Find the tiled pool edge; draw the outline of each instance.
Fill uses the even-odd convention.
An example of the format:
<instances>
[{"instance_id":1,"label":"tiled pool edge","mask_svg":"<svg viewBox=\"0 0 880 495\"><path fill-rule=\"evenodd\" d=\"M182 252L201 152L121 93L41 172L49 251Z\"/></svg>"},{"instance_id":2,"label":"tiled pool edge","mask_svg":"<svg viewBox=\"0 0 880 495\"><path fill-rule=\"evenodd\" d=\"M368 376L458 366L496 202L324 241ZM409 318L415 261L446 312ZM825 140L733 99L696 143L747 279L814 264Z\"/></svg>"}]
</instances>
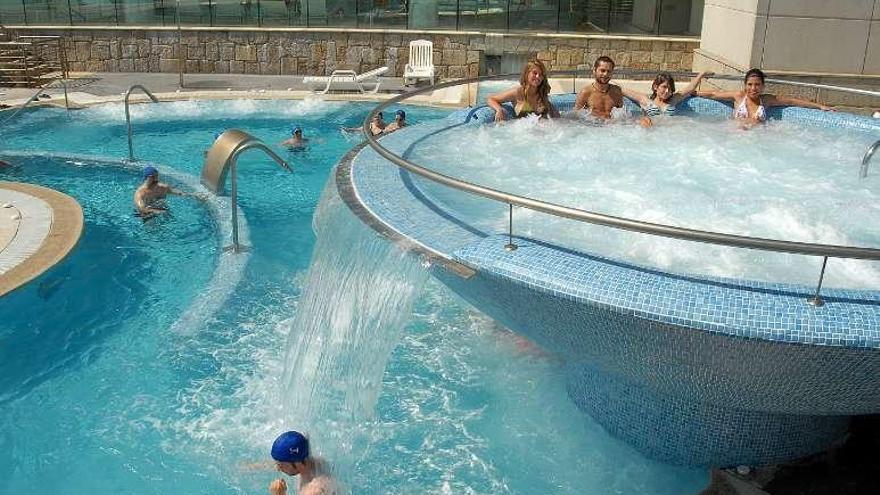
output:
<instances>
[{"instance_id":1,"label":"tiled pool edge","mask_svg":"<svg viewBox=\"0 0 880 495\"><path fill-rule=\"evenodd\" d=\"M677 276L517 238L520 249L510 254L501 248L505 242L500 234L482 236L451 225L427 196L414 200L423 193L398 169L368 149L353 153L354 168L350 176L360 201L400 238L430 246L432 250L477 270L468 280L435 268L435 276L483 312L565 357L569 367L569 390L575 402L611 432L652 457L679 464L704 465L762 464L782 461L828 448L841 438L850 415L880 411L876 378L880 373L880 297L876 291L826 291L830 307L816 309L807 305L808 287ZM383 138L383 144L399 153L420 134L411 131ZM724 105L710 102L712 112L726 113ZM454 241L442 233L452 230L459 234Z\"/></svg>"},{"instance_id":2,"label":"tiled pool edge","mask_svg":"<svg viewBox=\"0 0 880 495\"><path fill-rule=\"evenodd\" d=\"M23 247L18 254L22 257L0 275L0 297L26 284L63 260L75 247L81 237L84 225L83 211L76 200L67 195L46 187L14 182L0 181L0 188L12 191L35 199L48 208L48 224L43 235L36 239L38 232L30 232L31 239L25 239L26 243L32 241L37 245ZM20 226L18 235L29 234ZM36 221L23 215L21 220Z\"/></svg>"}]
</instances>

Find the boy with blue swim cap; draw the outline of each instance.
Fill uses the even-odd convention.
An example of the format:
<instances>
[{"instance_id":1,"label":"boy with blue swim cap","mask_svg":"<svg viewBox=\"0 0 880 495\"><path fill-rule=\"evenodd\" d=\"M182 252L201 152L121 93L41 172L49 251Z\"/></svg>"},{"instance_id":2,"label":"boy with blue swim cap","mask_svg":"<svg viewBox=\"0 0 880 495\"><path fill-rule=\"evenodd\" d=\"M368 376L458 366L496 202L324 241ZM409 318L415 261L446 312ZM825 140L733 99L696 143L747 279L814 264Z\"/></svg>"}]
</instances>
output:
<instances>
[{"instance_id":1,"label":"boy with blue swim cap","mask_svg":"<svg viewBox=\"0 0 880 495\"><path fill-rule=\"evenodd\" d=\"M300 476L298 491L298 495L335 495L337 491L336 483L329 474L324 461L322 459L311 456L309 441L304 435L296 431L288 431L278 436L271 447L271 455L275 462L278 470L290 476ZM287 483L282 477L269 484L269 495L287 495Z\"/></svg>"},{"instance_id":2,"label":"boy with blue swim cap","mask_svg":"<svg viewBox=\"0 0 880 495\"><path fill-rule=\"evenodd\" d=\"M281 145L290 148L305 148L305 143L309 140L303 137L303 130L299 125L294 125L291 129L291 133L292 137L282 142Z\"/></svg>"},{"instance_id":3,"label":"boy with blue swim cap","mask_svg":"<svg viewBox=\"0 0 880 495\"><path fill-rule=\"evenodd\" d=\"M201 200L206 199L199 194L192 194L177 190L167 184L159 182L159 172L154 166L148 166L143 169L144 182L135 190L133 201L138 215L145 220L160 214L167 213L168 209L164 202L165 198L169 194L183 196L191 196Z\"/></svg>"}]
</instances>

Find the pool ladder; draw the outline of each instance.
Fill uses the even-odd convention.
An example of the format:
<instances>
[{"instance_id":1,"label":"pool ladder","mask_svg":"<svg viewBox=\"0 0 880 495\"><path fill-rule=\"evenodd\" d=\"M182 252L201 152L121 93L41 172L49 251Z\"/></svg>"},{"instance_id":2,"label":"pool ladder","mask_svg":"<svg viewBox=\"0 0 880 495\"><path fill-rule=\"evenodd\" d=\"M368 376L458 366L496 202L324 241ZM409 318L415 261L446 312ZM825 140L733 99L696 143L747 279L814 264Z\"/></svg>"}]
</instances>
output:
<instances>
[{"instance_id":1,"label":"pool ladder","mask_svg":"<svg viewBox=\"0 0 880 495\"><path fill-rule=\"evenodd\" d=\"M214 142L208 152L202 169L201 178L203 185L218 196L222 191L226 178L227 173L231 170L231 207L233 244L223 249L237 253L246 250L239 244L238 233L237 196L237 176L236 172L237 158L242 152L252 148L261 149L283 168L289 172L292 170L289 164L261 141L253 136L243 131L235 129L229 129L222 133Z\"/></svg>"},{"instance_id":2,"label":"pool ladder","mask_svg":"<svg viewBox=\"0 0 880 495\"><path fill-rule=\"evenodd\" d=\"M880 140L878 140L869 147L864 156L861 165L859 177L864 179L867 175L869 162L877 149L880 145Z\"/></svg>"}]
</instances>

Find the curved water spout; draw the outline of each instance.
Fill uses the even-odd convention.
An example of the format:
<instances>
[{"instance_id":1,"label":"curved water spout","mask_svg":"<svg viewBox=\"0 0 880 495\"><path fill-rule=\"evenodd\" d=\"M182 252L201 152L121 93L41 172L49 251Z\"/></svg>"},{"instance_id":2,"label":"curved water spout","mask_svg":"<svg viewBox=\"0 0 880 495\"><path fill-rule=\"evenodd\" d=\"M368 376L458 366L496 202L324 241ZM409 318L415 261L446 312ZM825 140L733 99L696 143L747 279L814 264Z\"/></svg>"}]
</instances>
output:
<instances>
[{"instance_id":1,"label":"curved water spout","mask_svg":"<svg viewBox=\"0 0 880 495\"><path fill-rule=\"evenodd\" d=\"M238 241L237 203L237 190L236 167L238 156L244 151L254 148L260 149L287 171L293 171L287 162L261 141L248 133L235 129L230 129L221 134L215 141L209 151L202 170L202 183L210 190L216 194L221 192L227 173L231 169L231 196L233 245L226 248L236 252L242 251Z\"/></svg>"}]
</instances>

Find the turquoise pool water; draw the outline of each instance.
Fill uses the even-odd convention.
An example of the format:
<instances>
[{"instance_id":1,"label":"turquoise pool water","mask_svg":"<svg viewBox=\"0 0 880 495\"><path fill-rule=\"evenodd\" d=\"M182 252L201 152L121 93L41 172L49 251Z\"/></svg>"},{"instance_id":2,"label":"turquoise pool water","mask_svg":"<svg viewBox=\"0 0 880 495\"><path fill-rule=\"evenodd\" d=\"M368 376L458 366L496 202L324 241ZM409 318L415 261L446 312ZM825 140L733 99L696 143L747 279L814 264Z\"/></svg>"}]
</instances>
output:
<instances>
[{"instance_id":1,"label":"turquoise pool water","mask_svg":"<svg viewBox=\"0 0 880 495\"><path fill-rule=\"evenodd\" d=\"M18 168L0 173L0 179L39 183L67 192L84 204L86 233L76 252L60 266L0 302L0 493L26 493L33 490L62 493L265 493L267 483L277 475L264 462L272 439L281 429L301 427L291 412L303 407L294 382L308 376L313 366L290 367L288 359L309 360L299 347L318 348L316 342L296 343L309 321L323 321L310 305L347 307L347 296L361 292L404 294L413 300L386 320L358 322L391 356L360 403L370 410L347 428L330 398L301 414L324 413L343 431L355 431L349 446L324 424L312 425L315 448L340 464L340 475L353 493L649 493L664 494L697 493L707 480L705 471L674 468L644 458L608 435L575 408L567 396L561 362L484 317L424 275L415 260L396 256L355 220L325 200L316 219L314 213L334 163L359 139L339 132L339 127L357 125L370 107L361 103L239 101L235 102L184 102L132 107L135 155L185 174L198 175L205 151L222 128L237 127L276 145L295 123L313 140L305 152L286 153L296 170L288 175L255 151L239 159L240 205L248 220L251 247L242 279L219 310L190 333L174 331L174 322L196 301L217 268L221 244L218 225L203 204L181 198L172 199L173 217L146 226L131 215L131 193L140 180L135 170L94 164L89 159L57 160L11 156ZM2 151L36 151L116 157L128 156L123 106L108 105L71 113L46 109L26 113L3 130ZM407 114L416 123L445 115L439 110L411 108ZM317 253L313 223L322 236Z\"/></svg>"}]
</instances>

